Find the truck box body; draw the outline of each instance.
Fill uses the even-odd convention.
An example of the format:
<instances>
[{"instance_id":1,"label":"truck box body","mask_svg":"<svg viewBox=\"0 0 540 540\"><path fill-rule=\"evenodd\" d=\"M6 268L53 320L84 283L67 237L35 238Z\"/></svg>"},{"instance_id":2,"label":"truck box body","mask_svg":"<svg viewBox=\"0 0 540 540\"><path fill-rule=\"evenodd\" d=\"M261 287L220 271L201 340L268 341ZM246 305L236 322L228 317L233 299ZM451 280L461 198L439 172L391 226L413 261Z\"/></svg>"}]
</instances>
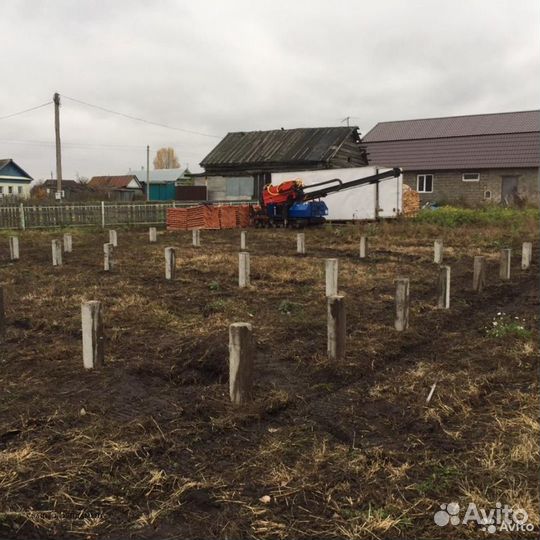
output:
<instances>
[{"instance_id":1,"label":"truck box body","mask_svg":"<svg viewBox=\"0 0 540 540\"><path fill-rule=\"evenodd\" d=\"M365 220L376 219L376 199L377 189L375 184L360 186L330 194L322 199L328 207L328 220ZM328 169L272 173L271 184L277 185L286 180L301 179L306 186L335 178L341 179L344 183L360 178L370 176L389 169L378 169L374 167L360 167L356 168ZM402 210L402 176L386 179L379 182L379 217L396 217Z\"/></svg>"}]
</instances>

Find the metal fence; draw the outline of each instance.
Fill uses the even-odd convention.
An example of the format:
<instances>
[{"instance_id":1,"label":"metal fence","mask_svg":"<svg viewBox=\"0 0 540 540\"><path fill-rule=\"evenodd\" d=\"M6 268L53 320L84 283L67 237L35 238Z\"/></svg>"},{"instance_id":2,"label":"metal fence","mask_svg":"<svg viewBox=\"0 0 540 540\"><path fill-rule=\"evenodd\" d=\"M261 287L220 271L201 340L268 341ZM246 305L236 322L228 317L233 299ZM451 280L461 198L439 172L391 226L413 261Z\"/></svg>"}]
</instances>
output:
<instances>
[{"instance_id":1,"label":"metal fence","mask_svg":"<svg viewBox=\"0 0 540 540\"><path fill-rule=\"evenodd\" d=\"M175 201L163 203L129 203L117 204L102 202L86 204L29 205L0 206L0 229L29 229L77 226L75 227L92 226L103 227L113 225L165 225L167 208L193 206L201 203ZM249 203L253 201L214 201L213 204L243 204Z\"/></svg>"}]
</instances>

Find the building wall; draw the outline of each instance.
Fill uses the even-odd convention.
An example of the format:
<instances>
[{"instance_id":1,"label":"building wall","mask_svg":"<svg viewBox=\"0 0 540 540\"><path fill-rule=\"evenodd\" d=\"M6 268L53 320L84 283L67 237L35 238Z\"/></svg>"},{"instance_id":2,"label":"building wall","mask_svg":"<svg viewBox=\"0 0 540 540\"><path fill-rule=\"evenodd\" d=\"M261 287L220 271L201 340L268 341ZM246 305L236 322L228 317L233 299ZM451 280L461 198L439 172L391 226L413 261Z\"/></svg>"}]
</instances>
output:
<instances>
[{"instance_id":1,"label":"building wall","mask_svg":"<svg viewBox=\"0 0 540 540\"><path fill-rule=\"evenodd\" d=\"M176 189L175 182L158 183L154 183L150 182L150 200L154 201L163 200L175 200Z\"/></svg>"},{"instance_id":2,"label":"building wall","mask_svg":"<svg viewBox=\"0 0 540 540\"><path fill-rule=\"evenodd\" d=\"M525 168L507 169L501 169L437 171L427 169L419 171L404 171L404 183L408 185L413 189L417 190L417 174L433 174L433 193L420 193L420 199L422 204L430 202L475 205L489 203L501 203L502 176L518 176L518 194L529 203L538 204L540 200L539 195L539 168ZM462 172L480 172L480 180L473 182L462 181ZM486 192L490 192L491 198L486 198Z\"/></svg>"},{"instance_id":3,"label":"building wall","mask_svg":"<svg viewBox=\"0 0 540 540\"><path fill-rule=\"evenodd\" d=\"M7 179L0 179L0 197L17 197L26 198L30 196L30 183Z\"/></svg>"},{"instance_id":4,"label":"building wall","mask_svg":"<svg viewBox=\"0 0 540 540\"><path fill-rule=\"evenodd\" d=\"M208 201L246 200L253 200L254 196L254 181L253 176L239 176L235 177L215 176L210 175L203 177L194 177L194 186L207 186Z\"/></svg>"}]
</instances>

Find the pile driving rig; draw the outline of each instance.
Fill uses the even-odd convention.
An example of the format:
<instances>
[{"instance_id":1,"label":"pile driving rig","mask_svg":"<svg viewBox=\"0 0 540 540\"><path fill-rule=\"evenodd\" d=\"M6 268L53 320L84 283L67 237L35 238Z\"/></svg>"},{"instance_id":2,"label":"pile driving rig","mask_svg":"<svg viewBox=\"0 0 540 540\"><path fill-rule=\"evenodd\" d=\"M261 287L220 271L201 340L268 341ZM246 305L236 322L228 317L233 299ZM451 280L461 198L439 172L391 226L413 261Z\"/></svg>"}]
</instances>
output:
<instances>
[{"instance_id":1,"label":"pile driving rig","mask_svg":"<svg viewBox=\"0 0 540 540\"><path fill-rule=\"evenodd\" d=\"M346 182L336 178L311 185L305 186L301 180L288 180L276 186L269 184L263 187L261 209L253 217L253 224L257 227L284 227L291 226L300 227L308 225L325 223L325 217L328 213L328 206L321 200L317 200L332 193L365 185L377 183L384 179L401 176L401 169L395 167L394 169L366 177Z\"/></svg>"}]
</instances>

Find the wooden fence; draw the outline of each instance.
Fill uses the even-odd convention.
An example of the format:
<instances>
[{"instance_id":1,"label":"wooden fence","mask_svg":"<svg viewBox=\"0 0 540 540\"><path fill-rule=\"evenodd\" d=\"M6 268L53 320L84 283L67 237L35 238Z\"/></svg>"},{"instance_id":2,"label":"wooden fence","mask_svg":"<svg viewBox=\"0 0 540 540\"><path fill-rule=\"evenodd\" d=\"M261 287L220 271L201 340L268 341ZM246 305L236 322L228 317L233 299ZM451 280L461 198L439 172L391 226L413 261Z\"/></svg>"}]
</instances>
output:
<instances>
[{"instance_id":1,"label":"wooden fence","mask_svg":"<svg viewBox=\"0 0 540 540\"><path fill-rule=\"evenodd\" d=\"M0 206L0 229L28 229L77 226L75 227L90 226L104 227L115 225L164 225L166 221L166 210L171 207L192 206L201 203L177 202L161 203L129 203L117 204L101 202L86 204L29 205ZM225 201L218 204L246 204L246 201Z\"/></svg>"}]
</instances>

